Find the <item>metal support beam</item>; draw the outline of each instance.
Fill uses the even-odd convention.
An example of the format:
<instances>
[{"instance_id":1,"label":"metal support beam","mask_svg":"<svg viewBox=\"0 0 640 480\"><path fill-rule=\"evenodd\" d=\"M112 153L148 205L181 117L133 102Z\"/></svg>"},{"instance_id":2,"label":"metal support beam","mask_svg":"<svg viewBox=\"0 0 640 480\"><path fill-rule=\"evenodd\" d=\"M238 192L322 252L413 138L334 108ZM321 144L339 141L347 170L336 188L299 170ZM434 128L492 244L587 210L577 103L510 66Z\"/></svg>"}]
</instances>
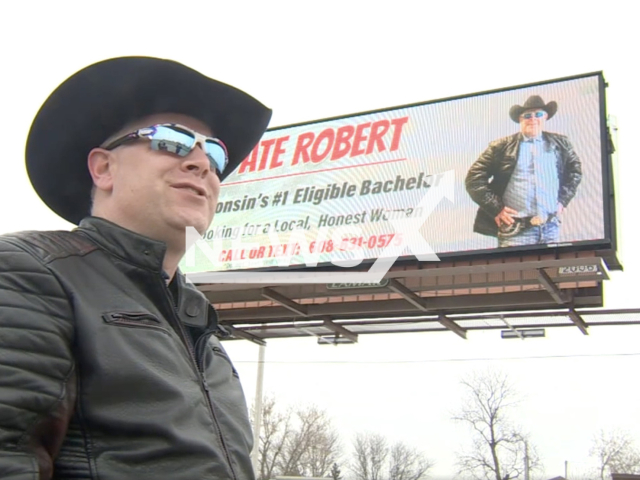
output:
<instances>
[{"instance_id":1,"label":"metal support beam","mask_svg":"<svg viewBox=\"0 0 640 480\"><path fill-rule=\"evenodd\" d=\"M404 285L399 282L395 279L390 279L389 281L388 288L401 296L415 307L422 311L428 311L427 302ZM438 318L438 322L462 338L466 340L466 330L461 327L449 319L443 314L439 314Z\"/></svg>"},{"instance_id":2,"label":"metal support beam","mask_svg":"<svg viewBox=\"0 0 640 480\"><path fill-rule=\"evenodd\" d=\"M503 315L499 315L501 316L499 317L503 323L521 339L524 340L524 337L522 333L516 329L505 319Z\"/></svg>"},{"instance_id":3,"label":"metal support beam","mask_svg":"<svg viewBox=\"0 0 640 480\"><path fill-rule=\"evenodd\" d=\"M580 330L584 335L588 335L588 327L580 315L576 312L574 308L570 308L568 314L569 317L572 321Z\"/></svg>"},{"instance_id":4,"label":"metal support beam","mask_svg":"<svg viewBox=\"0 0 640 480\"><path fill-rule=\"evenodd\" d=\"M263 288L261 293L262 297L266 298L280 304L284 307L302 316L307 316L307 310L306 306L302 305L267 287Z\"/></svg>"},{"instance_id":5,"label":"metal support beam","mask_svg":"<svg viewBox=\"0 0 640 480\"><path fill-rule=\"evenodd\" d=\"M462 338L467 340L467 331L451 320L444 314L439 314L438 322Z\"/></svg>"},{"instance_id":6,"label":"metal support beam","mask_svg":"<svg viewBox=\"0 0 640 480\"><path fill-rule=\"evenodd\" d=\"M322 334L317 333L311 330L309 325L305 326L301 325L300 322L293 320L293 327L298 330L310 336L317 338L319 343L331 343L324 339ZM304 321L305 325L309 323L308 321ZM311 326L317 326L317 323Z\"/></svg>"},{"instance_id":7,"label":"metal support beam","mask_svg":"<svg viewBox=\"0 0 640 480\"><path fill-rule=\"evenodd\" d=\"M233 336L245 339L257 344L261 346L266 346L266 341L252 334L240 329L234 327L230 325L224 325L224 328L230 331Z\"/></svg>"},{"instance_id":8,"label":"metal support beam","mask_svg":"<svg viewBox=\"0 0 640 480\"><path fill-rule=\"evenodd\" d=\"M558 287L553 280L547 273L544 269L538 269L538 278L543 287L547 290L556 303L561 304L566 303L566 298L564 294Z\"/></svg>"},{"instance_id":9,"label":"metal support beam","mask_svg":"<svg viewBox=\"0 0 640 480\"><path fill-rule=\"evenodd\" d=\"M389 279L389 283L387 286L387 288L400 295L411 304L421 311L428 311L428 308L424 299L408 288L395 279Z\"/></svg>"},{"instance_id":10,"label":"metal support beam","mask_svg":"<svg viewBox=\"0 0 640 480\"><path fill-rule=\"evenodd\" d=\"M329 319L324 319L324 326L335 333L347 338L356 344L358 340L358 335L350 331L344 327L340 325L336 324Z\"/></svg>"}]
</instances>

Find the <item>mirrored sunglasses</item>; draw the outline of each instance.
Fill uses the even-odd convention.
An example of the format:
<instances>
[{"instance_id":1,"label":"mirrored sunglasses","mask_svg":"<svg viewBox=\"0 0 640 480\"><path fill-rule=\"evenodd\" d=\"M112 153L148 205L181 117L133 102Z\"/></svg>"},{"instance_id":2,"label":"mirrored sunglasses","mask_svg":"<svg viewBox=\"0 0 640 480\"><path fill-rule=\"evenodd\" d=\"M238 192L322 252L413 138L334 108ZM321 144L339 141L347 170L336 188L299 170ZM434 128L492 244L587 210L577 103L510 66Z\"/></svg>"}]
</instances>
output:
<instances>
[{"instance_id":1,"label":"mirrored sunglasses","mask_svg":"<svg viewBox=\"0 0 640 480\"><path fill-rule=\"evenodd\" d=\"M527 119L531 119L532 117L539 118L543 117L546 113L547 112L541 111L538 111L534 112L530 112L522 114L522 118Z\"/></svg>"},{"instance_id":2,"label":"mirrored sunglasses","mask_svg":"<svg viewBox=\"0 0 640 480\"><path fill-rule=\"evenodd\" d=\"M220 178L228 163L228 153L225 145L221 140L203 135L184 126L176 124L160 124L139 129L114 140L101 147L107 150L112 150L129 141L140 139L149 139L152 150L165 151L183 157L187 156L199 143L210 161L211 167Z\"/></svg>"}]
</instances>

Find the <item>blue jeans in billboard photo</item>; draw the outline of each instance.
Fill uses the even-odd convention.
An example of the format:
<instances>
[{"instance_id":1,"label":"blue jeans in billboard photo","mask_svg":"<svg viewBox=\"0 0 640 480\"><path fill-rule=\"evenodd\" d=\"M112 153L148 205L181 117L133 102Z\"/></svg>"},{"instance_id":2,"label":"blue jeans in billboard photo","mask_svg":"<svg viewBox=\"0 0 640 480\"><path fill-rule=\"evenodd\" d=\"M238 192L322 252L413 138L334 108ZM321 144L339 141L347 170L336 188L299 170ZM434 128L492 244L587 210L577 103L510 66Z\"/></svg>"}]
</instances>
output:
<instances>
[{"instance_id":1,"label":"blue jeans in billboard photo","mask_svg":"<svg viewBox=\"0 0 640 480\"><path fill-rule=\"evenodd\" d=\"M522 232L514 236L506 237L498 234L499 248L530 245L558 243L559 241L560 220L555 216L548 222L539 226L532 226L523 230Z\"/></svg>"}]
</instances>

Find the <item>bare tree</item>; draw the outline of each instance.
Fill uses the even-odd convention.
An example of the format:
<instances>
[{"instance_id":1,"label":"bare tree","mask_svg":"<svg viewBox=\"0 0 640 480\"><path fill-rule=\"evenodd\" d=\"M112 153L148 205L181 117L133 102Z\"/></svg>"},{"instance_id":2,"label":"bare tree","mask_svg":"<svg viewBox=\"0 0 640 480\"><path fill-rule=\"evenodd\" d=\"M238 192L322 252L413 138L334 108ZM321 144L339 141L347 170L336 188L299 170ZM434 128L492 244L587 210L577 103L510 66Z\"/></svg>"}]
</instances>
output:
<instances>
[{"instance_id":1,"label":"bare tree","mask_svg":"<svg viewBox=\"0 0 640 480\"><path fill-rule=\"evenodd\" d=\"M379 434L369 433L358 433L354 441L354 459L351 465L351 469L357 480L419 480L424 478L433 465L418 449L412 448L401 442L394 443L391 447L386 438Z\"/></svg>"},{"instance_id":2,"label":"bare tree","mask_svg":"<svg viewBox=\"0 0 640 480\"><path fill-rule=\"evenodd\" d=\"M382 435L373 433L358 433L355 438L354 443L354 459L351 468L357 480L382 480L382 476L384 472L383 468L388 454L388 446L387 441Z\"/></svg>"},{"instance_id":3,"label":"bare tree","mask_svg":"<svg viewBox=\"0 0 640 480\"><path fill-rule=\"evenodd\" d=\"M285 452L281 467L282 475L291 475L321 477L329 474L332 465L338 460L340 447L338 434L334 429L326 412L315 406L307 406L296 410L295 414L297 421L297 426L294 433L287 440Z\"/></svg>"},{"instance_id":4,"label":"bare tree","mask_svg":"<svg viewBox=\"0 0 640 480\"><path fill-rule=\"evenodd\" d=\"M286 439L291 435L291 418L292 414L290 410L284 413L277 412L275 398L269 397L263 400L262 409L262 422L260 436L260 441L257 447L259 450L259 460L260 468L258 480L269 480L273 477L285 451Z\"/></svg>"},{"instance_id":5,"label":"bare tree","mask_svg":"<svg viewBox=\"0 0 640 480\"><path fill-rule=\"evenodd\" d=\"M315 435L315 441L305 453L301 460L302 470L305 475L313 477L324 477L330 474L332 467L339 459L341 448L338 433L330 426L329 422L325 422Z\"/></svg>"},{"instance_id":6,"label":"bare tree","mask_svg":"<svg viewBox=\"0 0 640 480\"><path fill-rule=\"evenodd\" d=\"M473 433L472 444L468 451L458 454L457 465L459 474L467 474L476 479L489 480L506 480L519 478L527 468L531 471L539 468L540 464L535 448L528 440L524 432L510 421L509 413L517 404L517 395L507 376L498 372L488 372L475 375L461 381L467 392L459 413L454 415L453 419L468 425Z\"/></svg>"},{"instance_id":7,"label":"bare tree","mask_svg":"<svg viewBox=\"0 0 640 480\"><path fill-rule=\"evenodd\" d=\"M339 438L326 412L314 406L308 406L278 410L275 398L271 397L263 400L262 422L259 446L258 444L259 464L258 480L268 480L278 475L319 477L328 475L332 466L339 459L340 449Z\"/></svg>"},{"instance_id":8,"label":"bare tree","mask_svg":"<svg viewBox=\"0 0 640 480\"><path fill-rule=\"evenodd\" d=\"M389 471L388 480L419 480L425 477L428 471L433 467L433 463L428 460L424 455L416 449L408 446L401 442L398 442L391 447L389 454Z\"/></svg>"},{"instance_id":9,"label":"bare tree","mask_svg":"<svg viewBox=\"0 0 640 480\"><path fill-rule=\"evenodd\" d=\"M618 430L610 431L601 430L594 439L590 452L590 456L595 457L598 461L599 467L599 478L602 480L609 479L612 473L622 473L635 474L640 473L640 451L634 445L633 439L628 432Z\"/></svg>"}]
</instances>

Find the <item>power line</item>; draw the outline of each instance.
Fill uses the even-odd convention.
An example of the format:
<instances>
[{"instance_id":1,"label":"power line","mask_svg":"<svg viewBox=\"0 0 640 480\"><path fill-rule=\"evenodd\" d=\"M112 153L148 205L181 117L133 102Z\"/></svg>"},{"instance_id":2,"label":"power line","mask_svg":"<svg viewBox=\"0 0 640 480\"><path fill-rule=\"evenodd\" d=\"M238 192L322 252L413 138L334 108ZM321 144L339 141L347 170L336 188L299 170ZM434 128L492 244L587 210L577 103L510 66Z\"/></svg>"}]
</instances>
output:
<instances>
[{"instance_id":1,"label":"power line","mask_svg":"<svg viewBox=\"0 0 640 480\"><path fill-rule=\"evenodd\" d=\"M466 362L491 361L501 360L506 361L531 360L552 359L585 358L622 357L636 356L640 356L640 352L633 352L629 353L582 354L552 355L536 356L514 357L486 357L464 358L440 359L410 360L384 360L350 361L315 361L295 360L281 361L275 360L266 362L271 365L276 364L341 364L361 365L376 364L408 364L431 363ZM256 360L233 360L234 364L246 363L257 364Z\"/></svg>"}]
</instances>

